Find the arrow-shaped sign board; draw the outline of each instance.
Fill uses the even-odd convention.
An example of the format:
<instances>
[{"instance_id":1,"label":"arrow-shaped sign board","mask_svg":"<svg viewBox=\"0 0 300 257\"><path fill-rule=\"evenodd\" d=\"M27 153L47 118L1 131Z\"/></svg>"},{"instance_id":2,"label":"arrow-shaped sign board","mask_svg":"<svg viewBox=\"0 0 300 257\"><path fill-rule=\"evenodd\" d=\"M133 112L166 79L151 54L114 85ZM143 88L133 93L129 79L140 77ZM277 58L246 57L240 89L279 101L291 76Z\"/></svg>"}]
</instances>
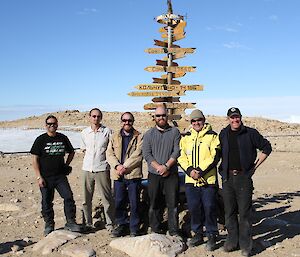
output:
<instances>
[{"instance_id":1,"label":"arrow-shaped sign board","mask_svg":"<svg viewBox=\"0 0 300 257\"><path fill-rule=\"evenodd\" d=\"M177 78L185 76L186 74L187 73L181 71L179 72L173 73L172 76L173 78ZM167 74L163 74L162 76L161 74L161 78L166 79L167 79L168 75Z\"/></svg>"},{"instance_id":2,"label":"arrow-shaped sign board","mask_svg":"<svg viewBox=\"0 0 300 257\"><path fill-rule=\"evenodd\" d=\"M171 97L175 96L184 95L184 93L175 92L169 91L160 91L154 92L156 91L150 92L144 92L134 91L136 92L131 92L127 94L130 96L139 96L143 97L148 96L157 97L155 96L160 97Z\"/></svg>"},{"instance_id":3,"label":"arrow-shaped sign board","mask_svg":"<svg viewBox=\"0 0 300 257\"><path fill-rule=\"evenodd\" d=\"M170 53L174 54L179 53L194 53L194 52L196 48L148 48L144 50L146 51L145 52L152 54L161 54Z\"/></svg>"},{"instance_id":4,"label":"arrow-shaped sign board","mask_svg":"<svg viewBox=\"0 0 300 257\"><path fill-rule=\"evenodd\" d=\"M153 78L153 83L166 84L168 84L167 79L159 78ZM170 84L175 85L179 85L182 83L178 80L171 80Z\"/></svg>"},{"instance_id":5,"label":"arrow-shaped sign board","mask_svg":"<svg viewBox=\"0 0 300 257\"><path fill-rule=\"evenodd\" d=\"M192 72L196 71L196 67L192 66L173 66L169 67L159 66L149 66L145 68L146 71L153 72L180 72L178 71L185 72Z\"/></svg>"},{"instance_id":6,"label":"arrow-shaped sign board","mask_svg":"<svg viewBox=\"0 0 300 257\"><path fill-rule=\"evenodd\" d=\"M188 109L195 108L195 104L197 103L164 103L167 109ZM149 104L145 104L144 107L145 110L152 110L158 108L156 107L162 104L160 103L147 103Z\"/></svg>"},{"instance_id":7,"label":"arrow-shaped sign board","mask_svg":"<svg viewBox=\"0 0 300 257\"><path fill-rule=\"evenodd\" d=\"M136 88L139 90L160 90L177 91L202 91L203 89L203 85L174 85L162 84L158 84L154 83L156 84L140 84L135 87Z\"/></svg>"}]
</instances>

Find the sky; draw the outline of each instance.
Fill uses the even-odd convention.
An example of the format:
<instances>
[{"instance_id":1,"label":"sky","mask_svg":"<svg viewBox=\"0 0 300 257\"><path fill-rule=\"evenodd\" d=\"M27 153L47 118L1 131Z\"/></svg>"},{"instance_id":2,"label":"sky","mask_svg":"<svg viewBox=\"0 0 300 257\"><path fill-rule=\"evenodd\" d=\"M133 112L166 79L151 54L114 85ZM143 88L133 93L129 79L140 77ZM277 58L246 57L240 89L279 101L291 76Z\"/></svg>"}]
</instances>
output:
<instances>
[{"instance_id":1,"label":"sky","mask_svg":"<svg viewBox=\"0 0 300 257\"><path fill-rule=\"evenodd\" d=\"M155 21L155 17L167 12L167 0L109 0L0 0L0 85L1 89L0 112L0 120L9 120L56 111L70 109L85 111L96 106L105 111L142 111L144 104L151 102L151 97L131 97L126 94L135 90L135 85L152 83L152 77L160 77L161 73L151 73L144 70L145 66L154 66L156 59L161 59L164 55L151 55L144 52L146 48L153 47L154 39L161 39L158 29L163 26ZM197 66L197 71L186 74L181 80L182 84L204 84L204 91L187 91L185 96L180 97L182 102L196 102L196 106L208 115L226 115L227 109L233 106L239 107L244 116L256 116L300 123L300 35L299 31L300 19L300 0L172 0L174 14L184 15L187 22L186 38L175 43L183 47L195 47L197 52L177 61L179 65Z\"/></svg>"}]
</instances>

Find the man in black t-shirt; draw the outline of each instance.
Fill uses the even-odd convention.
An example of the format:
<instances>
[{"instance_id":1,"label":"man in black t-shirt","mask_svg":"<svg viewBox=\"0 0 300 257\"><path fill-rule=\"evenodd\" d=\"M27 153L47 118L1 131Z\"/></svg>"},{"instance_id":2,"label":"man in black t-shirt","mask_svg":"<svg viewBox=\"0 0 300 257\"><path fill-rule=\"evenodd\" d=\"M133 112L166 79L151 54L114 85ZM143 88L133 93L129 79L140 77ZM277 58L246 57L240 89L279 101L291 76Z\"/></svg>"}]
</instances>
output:
<instances>
[{"instance_id":1,"label":"man in black t-shirt","mask_svg":"<svg viewBox=\"0 0 300 257\"><path fill-rule=\"evenodd\" d=\"M75 221L76 215L76 208L71 189L66 176L70 173L71 169L70 164L75 154L74 149L69 140L66 136L60 133L56 132L58 125L57 117L50 115L45 119L47 132L37 137L32 147L30 152L33 156L33 167L36 174L42 197L42 213L45 223L44 235L46 236L54 230L54 212L53 208L54 190L56 189L60 195L64 200L64 210L67 222L64 228L76 232L80 232L81 228ZM67 156L66 163L64 157L67 152Z\"/></svg>"},{"instance_id":2,"label":"man in black t-shirt","mask_svg":"<svg viewBox=\"0 0 300 257\"><path fill-rule=\"evenodd\" d=\"M252 204L253 184L252 177L257 168L261 165L272 151L270 142L266 139L255 129L243 125L241 111L237 108L233 107L228 110L227 114L229 125L221 131L219 136L221 145L222 159L219 170L222 177L222 183L225 213L225 223L228 233L225 244L223 248L225 252L230 252L240 248L242 255L247 257L251 255L252 245ZM257 148L262 152L257 155Z\"/></svg>"}]
</instances>

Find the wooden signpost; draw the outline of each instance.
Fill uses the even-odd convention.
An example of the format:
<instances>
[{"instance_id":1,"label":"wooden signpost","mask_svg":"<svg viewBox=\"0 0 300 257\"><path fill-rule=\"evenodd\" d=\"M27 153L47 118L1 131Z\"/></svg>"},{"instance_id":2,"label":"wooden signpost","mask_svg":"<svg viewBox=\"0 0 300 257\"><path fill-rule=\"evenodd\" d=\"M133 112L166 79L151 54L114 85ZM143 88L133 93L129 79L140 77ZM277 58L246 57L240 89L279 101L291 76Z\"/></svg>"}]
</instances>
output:
<instances>
[{"instance_id":1,"label":"wooden signpost","mask_svg":"<svg viewBox=\"0 0 300 257\"><path fill-rule=\"evenodd\" d=\"M144 110L154 110L158 106L163 104L168 110L168 114L169 120L180 120L185 109L195 108L195 103L188 103L180 102L180 96L184 96L186 91L203 91L203 85L196 84L188 85L183 85L177 80L173 79L185 76L187 72L194 72L197 68L194 66L180 66L173 61L184 57L188 54L192 54L195 52L195 48L182 48L178 45L172 44L175 42L185 38L186 34L184 30L186 26L186 22L183 16L174 14L173 11L171 0L167 0L168 10L167 14L163 14L156 17L156 21L164 26L159 29L161 36L164 40L154 40L154 45L158 47L144 49L146 53L153 54L165 54L166 56L162 59L156 59L156 66L149 66L145 68L146 71L153 72L165 72L161 76L161 78L153 78L153 84L140 84L135 87L140 91L138 91L127 93L131 96L144 96L153 97L152 102L144 105Z\"/></svg>"}]
</instances>

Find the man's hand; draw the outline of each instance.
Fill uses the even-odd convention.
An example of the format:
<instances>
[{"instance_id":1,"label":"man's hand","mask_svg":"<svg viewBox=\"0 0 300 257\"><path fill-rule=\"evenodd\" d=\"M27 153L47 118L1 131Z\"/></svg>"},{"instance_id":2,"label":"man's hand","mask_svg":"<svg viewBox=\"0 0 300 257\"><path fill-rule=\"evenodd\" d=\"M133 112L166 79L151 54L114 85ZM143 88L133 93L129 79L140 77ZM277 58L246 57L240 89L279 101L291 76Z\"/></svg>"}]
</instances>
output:
<instances>
[{"instance_id":1,"label":"man's hand","mask_svg":"<svg viewBox=\"0 0 300 257\"><path fill-rule=\"evenodd\" d=\"M38 181L38 183L39 187L43 188L44 186L45 188L46 184L45 180L41 177L39 177L37 181Z\"/></svg>"},{"instance_id":2,"label":"man's hand","mask_svg":"<svg viewBox=\"0 0 300 257\"><path fill-rule=\"evenodd\" d=\"M195 169L193 169L190 174L190 178L191 177L196 180L200 178L200 176L199 172Z\"/></svg>"},{"instance_id":3,"label":"man's hand","mask_svg":"<svg viewBox=\"0 0 300 257\"><path fill-rule=\"evenodd\" d=\"M160 165L157 167L157 171L161 176L166 177L170 174L170 172L166 166L167 165Z\"/></svg>"},{"instance_id":4,"label":"man's hand","mask_svg":"<svg viewBox=\"0 0 300 257\"><path fill-rule=\"evenodd\" d=\"M126 167L125 167L121 164L117 166L116 169L117 170L117 174L121 176L125 174L126 174Z\"/></svg>"}]
</instances>

